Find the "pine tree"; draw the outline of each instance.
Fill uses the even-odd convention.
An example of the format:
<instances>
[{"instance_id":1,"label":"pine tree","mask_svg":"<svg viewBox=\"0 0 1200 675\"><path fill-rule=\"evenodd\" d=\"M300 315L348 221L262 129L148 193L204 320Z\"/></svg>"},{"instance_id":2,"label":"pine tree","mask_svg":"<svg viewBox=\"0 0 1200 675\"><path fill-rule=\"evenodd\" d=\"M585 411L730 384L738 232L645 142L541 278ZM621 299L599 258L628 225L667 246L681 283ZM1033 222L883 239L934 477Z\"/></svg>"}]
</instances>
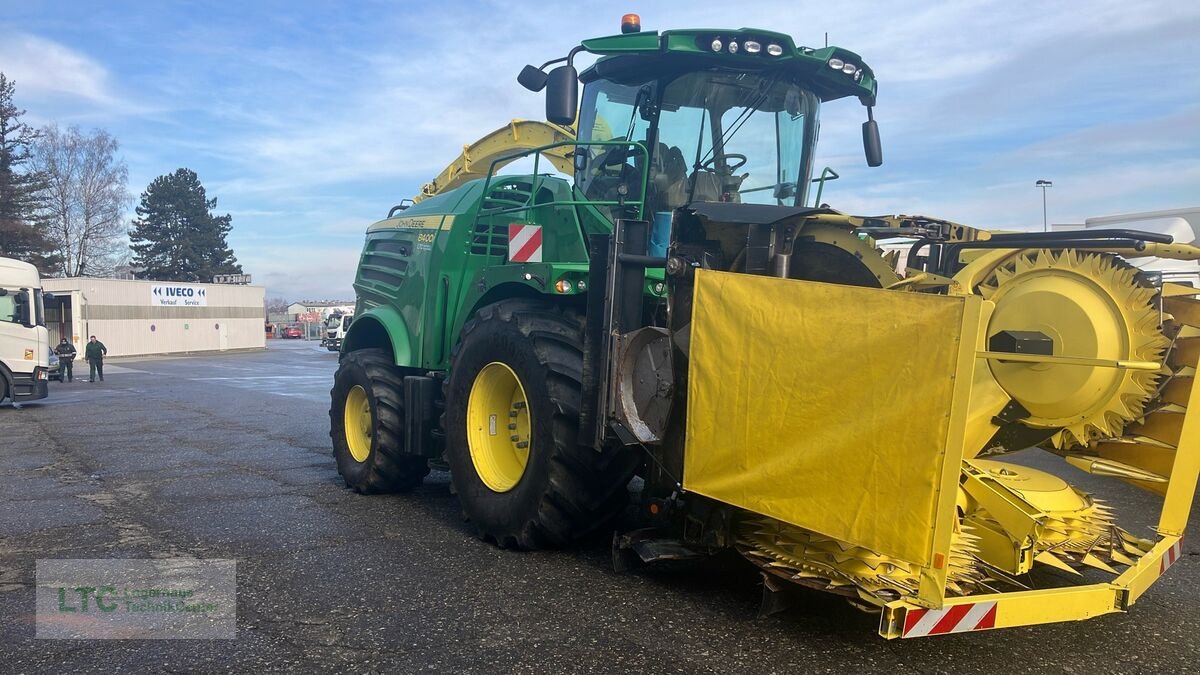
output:
<instances>
[{"instance_id":1,"label":"pine tree","mask_svg":"<svg viewBox=\"0 0 1200 675\"><path fill-rule=\"evenodd\" d=\"M226 236L231 229L231 215L215 216L212 212L217 203L216 198L209 199L195 172L181 167L172 174L160 176L153 180L142 195L130 233L131 247L134 253L132 264L144 269L136 274L140 278L174 281L211 282L213 275L241 273L241 268L226 241Z\"/></svg>"},{"instance_id":2,"label":"pine tree","mask_svg":"<svg viewBox=\"0 0 1200 675\"><path fill-rule=\"evenodd\" d=\"M38 138L38 132L20 120L26 111L17 108L13 101L16 84L0 72L0 256L16 258L35 264L44 274L52 273L58 267L53 242L46 236L43 225L35 216L41 202L41 194L45 185L44 175L22 169L29 162L33 145Z\"/></svg>"}]
</instances>

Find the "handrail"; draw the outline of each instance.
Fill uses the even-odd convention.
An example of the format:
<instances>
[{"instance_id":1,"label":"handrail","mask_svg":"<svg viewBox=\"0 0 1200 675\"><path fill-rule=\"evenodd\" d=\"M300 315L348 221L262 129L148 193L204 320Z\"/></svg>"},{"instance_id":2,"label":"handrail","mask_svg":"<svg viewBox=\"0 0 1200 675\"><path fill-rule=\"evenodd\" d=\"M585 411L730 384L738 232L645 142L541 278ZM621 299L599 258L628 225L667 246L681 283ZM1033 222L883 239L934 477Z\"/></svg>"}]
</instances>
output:
<instances>
[{"instance_id":1,"label":"handrail","mask_svg":"<svg viewBox=\"0 0 1200 675\"><path fill-rule=\"evenodd\" d=\"M564 206L578 206L582 205L601 206L633 205L637 207L638 218L644 217L646 195L648 187L648 172L649 155L648 150L638 141L584 141L572 140L558 142L543 146L516 151L510 154L499 156L493 159L483 186L482 200L486 201L494 177L499 178L495 173L498 165L502 166L529 155L534 155L534 188L524 204L493 209L484 209L481 202L480 216L500 214L532 208L541 177L538 170L541 157L547 151L562 147L599 146L631 147L635 152L640 153L644 161L641 173L641 187L639 198L635 200L556 200L535 206L559 205Z\"/></svg>"},{"instance_id":2,"label":"handrail","mask_svg":"<svg viewBox=\"0 0 1200 675\"><path fill-rule=\"evenodd\" d=\"M834 180L840 178L840 175L830 167L826 166L822 171L820 177L809 182L819 183L818 190L813 203L814 207L820 207L823 190L825 184L827 180ZM830 176L827 178L827 174Z\"/></svg>"}]
</instances>

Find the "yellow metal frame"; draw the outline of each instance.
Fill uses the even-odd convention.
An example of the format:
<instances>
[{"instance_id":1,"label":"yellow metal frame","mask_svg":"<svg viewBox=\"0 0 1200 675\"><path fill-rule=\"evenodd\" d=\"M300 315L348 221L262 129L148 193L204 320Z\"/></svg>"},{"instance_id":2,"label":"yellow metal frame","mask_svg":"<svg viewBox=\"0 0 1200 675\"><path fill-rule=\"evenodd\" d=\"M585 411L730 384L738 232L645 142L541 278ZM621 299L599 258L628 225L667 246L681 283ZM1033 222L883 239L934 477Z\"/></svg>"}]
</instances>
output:
<instances>
[{"instance_id":1,"label":"yellow metal frame","mask_svg":"<svg viewBox=\"0 0 1200 675\"><path fill-rule=\"evenodd\" d=\"M526 155L519 151L537 149L565 141L575 141L575 132L573 128L540 121L513 119L508 125L489 133L471 144L464 145L462 153L429 183L423 185L421 193L413 198L416 202L460 186L471 180L485 178L490 172ZM572 175L574 169L573 158L575 147L546 148L542 153L559 172Z\"/></svg>"},{"instance_id":2,"label":"yellow metal frame","mask_svg":"<svg viewBox=\"0 0 1200 675\"><path fill-rule=\"evenodd\" d=\"M1125 611L1143 595L1173 562L1168 556L1181 541L1188 519L1200 471L1200 414L1192 412L1200 409L1200 387L1194 387L1190 393L1186 415L1156 529L1159 539L1149 551L1112 582L1047 589L944 598L936 570L928 569L928 584L923 582L918 600L923 602L896 601L888 604L882 612L879 634L888 639L910 637L904 630L910 612L931 608L938 609L992 602L996 603L994 623L986 629L1083 620L1106 614ZM947 467L946 476L958 477L957 467ZM947 518L943 513L939 525Z\"/></svg>"},{"instance_id":3,"label":"yellow metal frame","mask_svg":"<svg viewBox=\"0 0 1200 675\"><path fill-rule=\"evenodd\" d=\"M944 599L939 609L984 603L996 603L995 622L986 629L1002 628L1090 619L1098 616L1127 610L1162 574L1164 556L1182 539L1177 536L1165 536L1146 555L1112 582L1059 588L955 597ZM904 630L909 613L922 608L912 603L896 601L885 606L881 618L879 634L888 639L911 637Z\"/></svg>"}]
</instances>

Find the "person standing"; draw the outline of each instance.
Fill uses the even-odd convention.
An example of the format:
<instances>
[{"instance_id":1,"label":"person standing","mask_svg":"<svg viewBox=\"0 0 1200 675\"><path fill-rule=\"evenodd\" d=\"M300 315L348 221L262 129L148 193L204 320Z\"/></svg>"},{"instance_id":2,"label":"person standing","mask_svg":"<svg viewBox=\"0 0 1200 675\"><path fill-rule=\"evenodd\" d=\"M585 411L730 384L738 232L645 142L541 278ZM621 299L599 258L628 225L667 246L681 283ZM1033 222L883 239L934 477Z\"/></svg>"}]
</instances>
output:
<instances>
[{"instance_id":1,"label":"person standing","mask_svg":"<svg viewBox=\"0 0 1200 675\"><path fill-rule=\"evenodd\" d=\"M100 381L104 381L103 372L103 360L107 352L105 345L97 340L96 335L91 335L85 350L85 358L89 361L90 382L95 382L98 373Z\"/></svg>"},{"instance_id":2,"label":"person standing","mask_svg":"<svg viewBox=\"0 0 1200 675\"><path fill-rule=\"evenodd\" d=\"M66 337L63 337L60 343L55 349L55 353L59 356L61 372L65 375L67 382L73 382L73 361L77 354L76 348L70 343Z\"/></svg>"}]
</instances>

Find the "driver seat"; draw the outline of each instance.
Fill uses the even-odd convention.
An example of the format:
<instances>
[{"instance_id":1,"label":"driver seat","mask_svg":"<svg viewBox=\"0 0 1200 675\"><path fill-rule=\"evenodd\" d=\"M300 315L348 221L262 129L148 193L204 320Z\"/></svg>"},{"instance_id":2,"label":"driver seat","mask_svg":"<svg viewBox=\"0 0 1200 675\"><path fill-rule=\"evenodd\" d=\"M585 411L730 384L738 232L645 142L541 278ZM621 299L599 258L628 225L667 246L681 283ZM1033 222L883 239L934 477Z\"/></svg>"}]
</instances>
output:
<instances>
[{"instance_id":1,"label":"driver seat","mask_svg":"<svg viewBox=\"0 0 1200 675\"><path fill-rule=\"evenodd\" d=\"M659 143L650 180L651 191L649 198L649 212L671 211L686 204L688 188L687 175L687 166L681 150L677 147Z\"/></svg>"},{"instance_id":2,"label":"driver seat","mask_svg":"<svg viewBox=\"0 0 1200 675\"><path fill-rule=\"evenodd\" d=\"M720 201L723 193L723 182L719 176L714 172L703 170L697 170L693 177L695 181L695 189L693 193L693 201L716 202Z\"/></svg>"}]
</instances>

